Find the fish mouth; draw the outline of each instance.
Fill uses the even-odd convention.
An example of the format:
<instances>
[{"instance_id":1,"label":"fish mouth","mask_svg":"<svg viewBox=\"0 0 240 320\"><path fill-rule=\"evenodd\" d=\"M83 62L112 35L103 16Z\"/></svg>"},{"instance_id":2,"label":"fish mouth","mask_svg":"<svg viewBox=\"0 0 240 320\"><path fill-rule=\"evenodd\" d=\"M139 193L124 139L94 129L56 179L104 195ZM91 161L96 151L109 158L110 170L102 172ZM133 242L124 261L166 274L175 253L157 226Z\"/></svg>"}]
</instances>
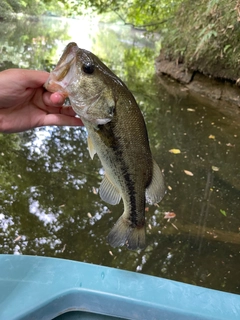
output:
<instances>
[{"instance_id":1,"label":"fish mouth","mask_svg":"<svg viewBox=\"0 0 240 320\"><path fill-rule=\"evenodd\" d=\"M60 91L67 96L66 88L72 80L73 74L71 70L74 66L76 62L77 52L79 49L76 43L72 42L67 45L58 63L55 68L51 73L50 77L44 85L44 86L48 91L53 92Z\"/></svg>"},{"instance_id":2,"label":"fish mouth","mask_svg":"<svg viewBox=\"0 0 240 320\"><path fill-rule=\"evenodd\" d=\"M76 60L76 54L79 48L78 47L76 43L73 42L68 44L63 53L54 71L52 72L55 74L57 82L58 81L62 81L66 76L68 74L71 67L75 62Z\"/></svg>"}]
</instances>

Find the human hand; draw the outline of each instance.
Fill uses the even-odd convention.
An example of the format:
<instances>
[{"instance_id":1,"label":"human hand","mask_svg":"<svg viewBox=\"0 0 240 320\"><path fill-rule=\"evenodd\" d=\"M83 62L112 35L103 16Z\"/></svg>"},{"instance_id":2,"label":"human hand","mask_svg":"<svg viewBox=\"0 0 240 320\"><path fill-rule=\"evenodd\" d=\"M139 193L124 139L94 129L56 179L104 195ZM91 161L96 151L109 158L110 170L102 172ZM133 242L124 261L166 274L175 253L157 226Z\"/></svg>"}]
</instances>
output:
<instances>
[{"instance_id":1,"label":"human hand","mask_svg":"<svg viewBox=\"0 0 240 320\"><path fill-rule=\"evenodd\" d=\"M59 126L79 126L83 125L81 120L75 117L75 113L71 107L63 107L62 105L65 99L59 92L53 93L48 92L43 87L43 85L49 77L48 73L44 71L29 70L23 69L9 69L4 71L0 72L0 132L11 133L25 131L36 127L56 125Z\"/></svg>"}]
</instances>

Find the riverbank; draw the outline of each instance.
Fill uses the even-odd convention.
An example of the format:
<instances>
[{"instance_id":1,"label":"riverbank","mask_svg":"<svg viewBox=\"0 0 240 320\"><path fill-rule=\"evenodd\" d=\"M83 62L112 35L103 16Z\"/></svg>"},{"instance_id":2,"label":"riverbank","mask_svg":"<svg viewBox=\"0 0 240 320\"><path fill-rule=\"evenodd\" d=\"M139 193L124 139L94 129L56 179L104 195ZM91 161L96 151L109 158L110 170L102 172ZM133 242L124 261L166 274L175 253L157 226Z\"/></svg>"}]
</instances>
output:
<instances>
[{"instance_id":1,"label":"riverbank","mask_svg":"<svg viewBox=\"0 0 240 320\"><path fill-rule=\"evenodd\" d=\"M235 106L236 113L239 113L240 101L240 76L239 57L240 45L239 41L240 27L240 1L227 0L217 1L199 0L198 5L189 0L183 0L177 9L174 15L176 19L170 20L167 25L166 31L162 43L162 48L159 56L156 61L156 68L158 75L166 75L174 79L183 84L190 91L200 95L205 96L211 100L225 102Z\"/></svg>"},{"instance_id":2,"label":"riverbank","mask_svg":"<svg viewBox=\"0 0 240 320\"><path fill-rule=\"evenodd\" d=\"M156 60L156 71L159 76L167 76L175 80L183 85L182 92L187 90L199 98L204 97L213 102L213 103L217 101L219 106L223 106L224 104L229 107L231 113L234 113L240 115L240 88L237 81L230 80L226 80L219 78L215 78L211 75L205 75L195 70L187 69L184 64L173 61L166 60L161 54Z\"/></svg>"}]
</instances>

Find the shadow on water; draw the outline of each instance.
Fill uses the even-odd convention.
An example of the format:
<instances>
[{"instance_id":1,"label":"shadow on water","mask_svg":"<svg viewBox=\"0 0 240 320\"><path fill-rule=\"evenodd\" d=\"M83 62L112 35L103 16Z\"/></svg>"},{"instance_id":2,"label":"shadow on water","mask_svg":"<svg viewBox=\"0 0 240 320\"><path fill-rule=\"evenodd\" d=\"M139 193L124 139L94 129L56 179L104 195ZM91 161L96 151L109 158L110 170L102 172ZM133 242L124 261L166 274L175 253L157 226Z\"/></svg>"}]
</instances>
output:
<instances>
[{"instance_id":1,"label":"shadow on water","mask_svg":"<svg viewBox=\"0 0 240 320\"><path fill-rule=\"evenodd\" d=\"M240 222L239 211L240 189L240 161L239 123L204 102L200 102L181 92L182 88L175 84L170 84L174 95L166 91L166 79L161 84L154 74L153 60L155 51L153 43L141 33L132 33L132 29L113 25L90 23L83 28L83 22L53 19L42 19L38 21L12 21L10 26L5 22L0 23L0 68L5 69L13 66L49 70L57 62L62 50L69 41L75 41L82 47L93 51L123 79L134 93L146 120L150 142L154 157L164 171L168 193L159 207L151 206L146 208L148 248L141 252L132 252L124 248L112 249L106 242L106 236L124 209L121 202L118 206L111 206L101 201L97 192L103 173L98 158L90 159L87 149L85 129L64 127L40 128L17 135L0 135L0 169L0 253L8 253L38 255L58 257L110 266L149 274L231 292L240 293L239 249L240 245ZM175 218L165 219L165 212L175 212ZM79 32L87 29L89 33Z\"/></svg>"}]
</instances>

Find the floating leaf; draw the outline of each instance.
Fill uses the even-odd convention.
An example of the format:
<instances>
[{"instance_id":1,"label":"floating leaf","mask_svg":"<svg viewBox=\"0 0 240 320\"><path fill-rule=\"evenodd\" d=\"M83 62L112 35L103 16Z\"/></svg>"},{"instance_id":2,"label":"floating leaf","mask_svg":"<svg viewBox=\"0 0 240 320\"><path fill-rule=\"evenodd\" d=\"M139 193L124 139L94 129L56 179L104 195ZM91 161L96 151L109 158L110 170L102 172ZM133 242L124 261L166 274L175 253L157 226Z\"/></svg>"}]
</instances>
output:
<instances>
[{"instance_id":1,"label":"floating leaf","mask_svg":"<svg viewBox=\"0 0 240 320\"><path fill-rule=\"evenodd\" d=\"M226 218L227 215L225 210L220 209L220 211Z\"/></svg>"},{"instance_id":2,"label":"floating leaf","mask_svg":"<svg viewBox=\"0 0 240 320\"><path fill-rule=\"evenodd\" d=\"M175 217L177 215L173 212L164 212L164 219L171 219Z\"/></svg>"},{"instance_id":3,"label":"floating leaf","mask_svg":"<svg viewBox=\"0 0 240 320\"><path fill-rule=\"evenodd\" d=\"M195 109L189 108L187 108L187 111L191 112L195 112Z\"/></svg>"},{"instance_id":4,"label":"floating leaf","mask_svg":"<svg viewBox=\"0 0 240 320\"><path fill-rule=\"evenodd\" d=\"M219 168L215 166L212 166L212 170L215 171L219 171Z\"/></svg>"},{"instance_id":5,"label":"floating leaf","mask_svg":"<svg viewBox=\"0 0 240 320\"><path fill-rule=\"evenodd\" d=\"M95 195L98 193L97 189L94 187L92 187L92 190Z\"/></svg>"},{"instance_id":6,"label":"floating leaf","mask_svg":"<svg viewBox=\"0 0 240 320\"><path fill-rule=\"evenodd\" d=\"M211 139L215 139L215 136L213 135L209 135L209 137L207 138Z\"/></svg>"},{"instance_id":7,"label":"floating leaf","mask_svg":"<svg viewBox=\"0 0 240 320\"><path fill-rule=\"evenodd\" d=\"M226 146L230 147L234 147L236 146L230 143L227 143Z\"/></svg>"},{"instance_id":8,"label":"floating leaf","mask_svg":"<svg viewBox=\"0 0 240 320\"><path fill-rule=\"evenodd\" d=\"M185 170L184 169L184 173L187 175L192 176L194 175L191 171Z\"/></svg>"},{"instance_id":9,"label":"floating leaf","mask_svg":"<svg viewBox=\"0 0 240 320\"><path fill-rule=\"evenodd\" d=\"M179 154L182 152L178 149L170 149L169 152L175 154Z\"/></svg>"},{"instance_id":10,"label":"floating leaf","mask_svg":"<svg viewBox=\"0 0 240 320\"><path fill-rule=\"evenodd\" d=\"M171 223L172 227L173 226L177 231L178 229L175 224Z\"/></svg>"},{"instance_id":11,"label":"floating leaf","mask_svg":"<svg viewBox=\"0 0 240 320\"><path fill-rule=\"evenodd\" d=\"M14 242L18 241L23 237L20 235L18 236L16 236L18 237L13 240Z\"/></svg>"}]
</instances>

